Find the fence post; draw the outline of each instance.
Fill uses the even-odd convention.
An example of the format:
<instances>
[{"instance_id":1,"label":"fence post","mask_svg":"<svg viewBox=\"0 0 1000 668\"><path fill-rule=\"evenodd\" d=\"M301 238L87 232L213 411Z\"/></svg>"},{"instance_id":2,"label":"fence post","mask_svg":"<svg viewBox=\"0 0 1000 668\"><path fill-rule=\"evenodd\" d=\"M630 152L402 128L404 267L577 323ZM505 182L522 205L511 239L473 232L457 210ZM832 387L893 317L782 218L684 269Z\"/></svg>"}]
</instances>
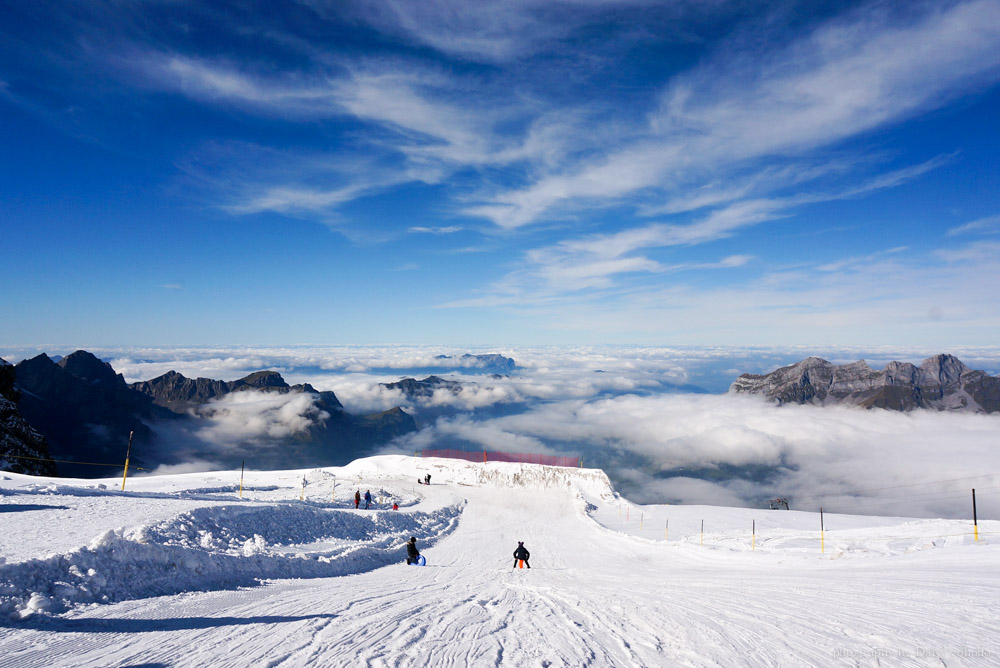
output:
<instances>
[{"instance_id":1,"label":"fence post","mask_svg":"<svg viewBox=\"0 0 1000 668\"><path fill-rule=\"evenodd\" d=\"M975 541L978 541L978 531L977 514L976 505L975 490L973 487L972 492L973 518L974 520L974 533Z\"/></svg>"},{"instance_id":2,"label":"fence post","mask_svg":"<svg viewBox=\"0 0 1000 668\"><path fill-rule=\"evenodd\" d=\"M122 492L125 488L125 483L127 478L127 474L129 465L130 453L133 437L134 432L130 431L127 449L122 485Z\"/></svg>"}]
</instances>

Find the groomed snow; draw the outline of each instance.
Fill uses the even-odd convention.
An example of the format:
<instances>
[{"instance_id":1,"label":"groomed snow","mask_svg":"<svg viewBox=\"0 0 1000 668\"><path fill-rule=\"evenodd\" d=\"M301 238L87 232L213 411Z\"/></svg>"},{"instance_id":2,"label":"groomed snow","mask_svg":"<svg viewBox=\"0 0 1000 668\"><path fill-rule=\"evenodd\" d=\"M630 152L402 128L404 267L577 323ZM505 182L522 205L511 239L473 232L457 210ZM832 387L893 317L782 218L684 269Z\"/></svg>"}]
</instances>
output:
<instances>
[{"instance_id":1,"label":"groomed snow","mask_svg":"<svg viewBox=\"0 0 1000 668\"><path fill-rule=\"evenodd\" d=\"M1000 663L1000 522L980 520L978 542L969 521L826 515L823 536L815 513L701 506L635 506L617 495L599 470L387 456L359 460L345 467L303 471L247 472L240 499L238 471L130 478L123 493L120 480L47 479L6 473L0 483L0 666L219 666L494 665L531 666L904 665L992 666ZM405 566L404 542L413 534L429 564L422 568ZM513 569L511 553L520 539L532 553L530 569ZM376 508L354 510L354 490L371 490ZM432 485L416 484L428 472Z\"/></svg>"}]
</instances>

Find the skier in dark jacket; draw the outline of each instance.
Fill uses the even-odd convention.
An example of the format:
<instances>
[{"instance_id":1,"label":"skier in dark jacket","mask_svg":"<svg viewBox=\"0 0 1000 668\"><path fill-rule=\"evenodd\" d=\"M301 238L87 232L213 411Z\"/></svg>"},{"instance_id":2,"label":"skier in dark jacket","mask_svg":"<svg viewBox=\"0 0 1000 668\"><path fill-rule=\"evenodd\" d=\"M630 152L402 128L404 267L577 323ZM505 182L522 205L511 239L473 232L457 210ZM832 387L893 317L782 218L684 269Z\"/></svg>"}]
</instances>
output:
<instances>
[{"instance_id":1,"label":"skier in dark jacket","mask_svg":"<svg viewBox=\"0 0 1000 668\"><path fill-rule=\"evenodd\" d=\"M369 510L370 506L372 498L370 491L371 490L366 490L366 492L364 496L365 502L365 508Z\"/></svg>"},{"instance_id":2,"label":"skier in dark jacket","mask_svg":"<svg viewBox=\"0 0 1000 668\"><path fill-rule=\"evenodd\" d=\"M519 560L523 560L526 567L530 569L530 565L528 561L531 553L524 547L523 542L519 541L518 546L513 553L514 559L514 568L516 568Z\"/></svg>"},{"instance_id":3,"label":"skier in dark jacket","mask_svg":"<svg viewBox=\"0 0 1000 668\"><path fill-rule=\"evenodd\" d=\"M416 546L416 538L412 536L406 545L407 555L406 563L409 565L418 563L420 554Z\"/></svg>"}]
</instances>

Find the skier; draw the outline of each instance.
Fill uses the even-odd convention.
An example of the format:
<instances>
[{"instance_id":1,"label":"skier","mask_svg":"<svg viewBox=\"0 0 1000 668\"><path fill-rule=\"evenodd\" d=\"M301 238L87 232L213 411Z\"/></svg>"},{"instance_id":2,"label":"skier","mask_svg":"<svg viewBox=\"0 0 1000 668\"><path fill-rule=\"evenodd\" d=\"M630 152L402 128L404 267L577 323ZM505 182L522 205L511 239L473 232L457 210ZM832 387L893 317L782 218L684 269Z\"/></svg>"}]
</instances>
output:
<instances>
[{"instance_id":1,"label":"skier","mask_svg":"<svg viewBox=\"0 0 1000 668\"><path fill-rule=\"evenodd\" d=\"M406 561L407 565L417 564L420 556L420 554L416 546L416 538L412 536L406 545L407 553L407 557Z\"/></svg>"},{"instance_id":2,"label":"skier","mask_svg":"<svg viewBox=\"0 0 1000 668\"><path fill-rule=\"evenodd\" d=\"M358 509L360 502L361 498L360 491L356 490L355 496L354 498L356 509Z\"/></svg>"},{"instance_id":3,"label":"skier","mask_svg":"<svg viewBox=\"0 0 1000 668\"><path fill-rule=\"evenodd\" d=\"M430 485L431 477L430 473L425 476L425 484Z\"/></svg>"},{"instance_id":4,"label":"skier","mask_svg":"<svg viewBox=\"0 0 1000 668\"><path fill-rule=\"evenodd\" d=\"M369 510L370 506L372 498L370 492L370 490L366 490L366 492L364 496L365 502L365 508Z\"/></svg>"},{"instance_id":5,"label":"skier","mask_svg":"<svg viewBox=\"0 0 1000 668\"><path fill-rule=\"evenodd\" d=\"M529 558L531 553L524 547L523 542L519 541L518 546L513 553L514 559L514 568L516 568L519 560L523 560L526 567L530 569Z\"/></svg>"},{"instance_id":6,"label":"skier","mask_svg":"<svg viewBox=\"0 0 1000 668\"><path fill-rule=\"evenodd\" d=\"M398 503L396 502L394 502L392 508L394 510L398 510Z\"/></svg>"}]
</instances>

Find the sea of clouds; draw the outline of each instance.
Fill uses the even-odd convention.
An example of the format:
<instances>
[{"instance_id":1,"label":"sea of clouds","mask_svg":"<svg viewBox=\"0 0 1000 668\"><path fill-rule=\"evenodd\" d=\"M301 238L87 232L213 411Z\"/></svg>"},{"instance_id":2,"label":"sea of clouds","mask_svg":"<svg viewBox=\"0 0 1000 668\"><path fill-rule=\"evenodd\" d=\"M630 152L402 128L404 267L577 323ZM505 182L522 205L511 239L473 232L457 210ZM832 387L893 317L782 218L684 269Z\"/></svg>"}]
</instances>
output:
<instances>
[{"instance_id":1,"label":"sea of clouds","mask_svg":"<svg viewBox=\"0 0 1000 668\"><path fill-rule=\"evenodd\" d=\"M262 369L277 369L290 384L307 382L320 390L334 391L349 413L366 414L400 406L416 417L420 430L387 445L384 451L409 453L430 448L457 447L466 449L580 455L585 466L605 468L620 492L637 502L765 506L770 498L787 497L793 508L910 516L964 517L971 512L971 488L976 487L981 516L1000 518L1000 416L919 411L904 413L848 407L776 406L760 398L724 394L730 383L742 372L761 373L815 354L840 364L865 358L874 369L894 360L916 362L939 352L952 352L970 366L996 374L1000 368L1000 349L971 348L959 350L651 347L467 348L416 346L295 347L91 349L130 381L147 380L173 369L187 376L233 380ZM174 466L205 468L252 442L258 454L269 440L293 436L324 416L308 395L241 393L202 408L197 425L167 435L176 441ZM407 377L423 378L432 374L463 383L458 392L443 388L426 397L410 398L383 385ZM516 359L518 370L502 376L460 357L464 353L500 353ZM34 350L2 351L12 363L32 355ZM73 352L49 349L49 355Z\"/></svg>"}]
</instances>

